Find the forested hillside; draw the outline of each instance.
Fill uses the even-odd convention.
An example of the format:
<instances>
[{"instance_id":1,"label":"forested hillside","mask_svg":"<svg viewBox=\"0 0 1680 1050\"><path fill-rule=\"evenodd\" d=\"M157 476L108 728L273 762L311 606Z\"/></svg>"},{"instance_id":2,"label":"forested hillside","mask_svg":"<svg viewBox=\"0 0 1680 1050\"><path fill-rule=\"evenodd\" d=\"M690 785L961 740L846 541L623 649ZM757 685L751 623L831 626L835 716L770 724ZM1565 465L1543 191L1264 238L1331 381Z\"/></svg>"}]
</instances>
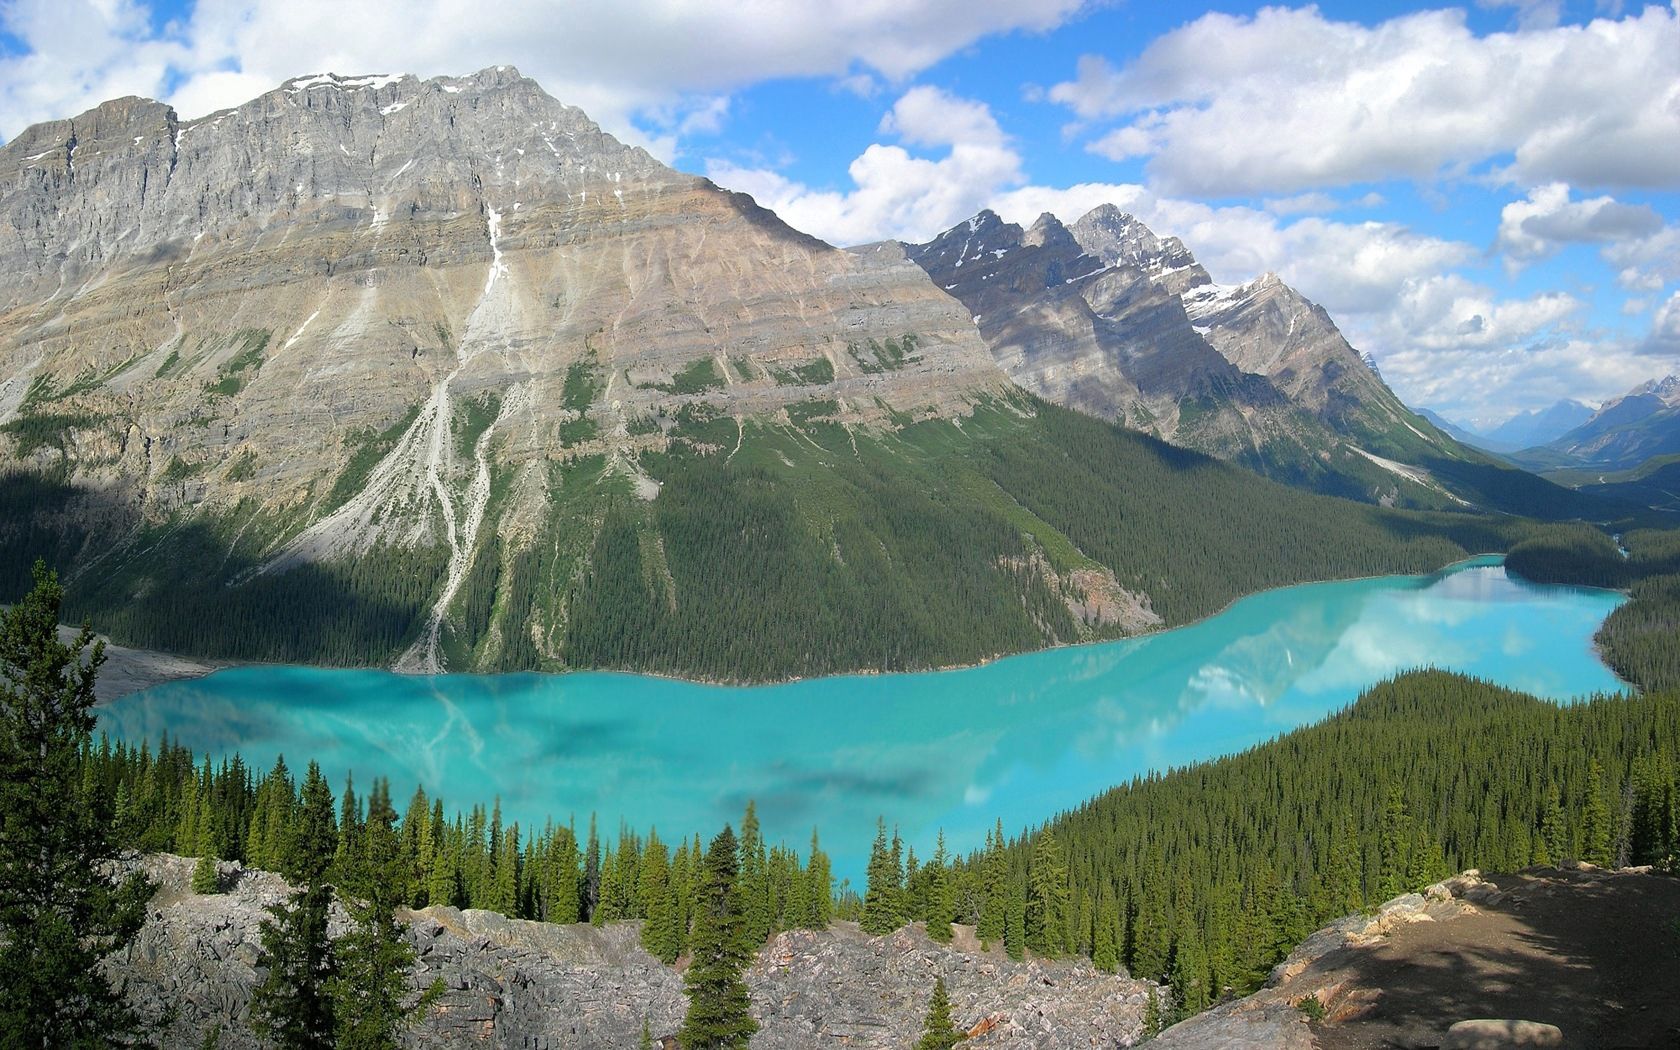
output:
<instances>
[{"instance_id":1,"label":"forested hillside","mask_svg":"<svg viewBox=\"0 0 1680 1050\"><path fill-rule=\"evenodd\" d=\"M1309 580L1432 570L1470 553L1502 550L1534 528L1516 518L1399 512L1301 492L1188 451L1019 394L990 402L965 418L900 419L890 428L860 428L837 422L834 402L812 402L780 424L741 421L696 407L671 420L666 449L642 452L633 472L609 457L577 454L553 463L550 487L559 494L529 532L484 533L443 626L441 649L451 669L507 670L606 667L735 680L766 680L865 669L896 671L976 662L996 655L1186 623L1257 589ZM348 562L268 567L260 554L272 540L261 520L133 522L125 544L90 544L94 523L120 513L94 492L40 477L13 476L1 483L0 568L7 594L19 592L37 555L68 565L69 614L88 618L122 644L231 659L362 665L389 664L422 631L447 557L442 548L382 545ZM492 513L516 486L514 476L494 475L488 497Z\"/></svg>"}]
</instances>

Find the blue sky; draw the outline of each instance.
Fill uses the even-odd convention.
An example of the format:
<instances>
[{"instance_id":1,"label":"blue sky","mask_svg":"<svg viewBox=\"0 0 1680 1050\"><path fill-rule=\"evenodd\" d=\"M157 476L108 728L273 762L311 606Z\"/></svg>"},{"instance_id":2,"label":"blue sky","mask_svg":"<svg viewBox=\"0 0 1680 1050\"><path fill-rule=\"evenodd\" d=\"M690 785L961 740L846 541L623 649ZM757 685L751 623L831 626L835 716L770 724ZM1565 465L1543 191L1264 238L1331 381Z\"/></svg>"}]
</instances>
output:
<instances>
[{"instance_id":1,"label":"blue sky","mask_svg":"<svg viewBox=\"0 0 1680 1050\"><path fill-rule=\"evenodd\" d=\"M838 243L931 236L986 206L1022 223L1049 209L1068 222L1104 200L1126 207L1160 232L1181 235L1221 283L1240 283L1272 269L1326 307L1405 399L1483 425L1566 396L1596 402L1680 366L1680 15L1673 6L1551 0L1478 0L1469 7L1329 2L1303 7L1226 4L1204 9L1151 3L1072 0L854 0L850 4L623 0L613 3L321 0L0 0L0 136L124 93L164 98L189 117L249 99L291 76L312 72L450 74L510 62L611 130L680 167L753 194L795 225Z\"/></svg>"}]
</instances>

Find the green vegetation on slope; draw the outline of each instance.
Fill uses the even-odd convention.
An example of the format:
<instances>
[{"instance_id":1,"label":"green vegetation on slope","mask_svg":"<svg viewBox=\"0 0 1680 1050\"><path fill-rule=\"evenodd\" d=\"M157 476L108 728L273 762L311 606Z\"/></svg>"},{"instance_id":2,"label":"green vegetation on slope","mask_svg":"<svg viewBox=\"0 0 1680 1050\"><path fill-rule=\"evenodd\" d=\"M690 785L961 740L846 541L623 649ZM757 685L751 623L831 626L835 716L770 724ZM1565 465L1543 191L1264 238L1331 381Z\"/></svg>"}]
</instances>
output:
<instances>
[{"instance_id":1,"label":"green vegetation on slope","mask_svg":"<svg viewBox=\"0 0 1680 1050\"><path fill-rule=\"evenodd\" d=\"M1170 981L1181 1013L1194 1012L1227 995L1251 991L1304 936L1324 923L1468 867L1507 871L1568 858L1607 863L1674 863L1680 847L1680 694L1600 698L1563 707L1458 675L1417 671L1372 688L1342 714L1237 755L1135 780L1010 841L999 831L989 846L941 871L884 867L884 887L872 877L865 900L897 908L886 926L919 919L975 923L983 939L1021 951L1088 954L1107 970L1123 964L1133 975Z\"/></svg>"},{"instance_id":2,"label":"green vegetation on slope","mask_svg":"<svg viewBox=\"0 0 1680 1050\"><path fill-rule=\"evenodd\" d=\"M450 617L451 669L501 670L606 667L740 680L778 679L864 669L907 670L967 663L1047 645L1118 636L1136 628L1085 614L1091 586L1140 595L1167 626L1189 622L1261 588L1319 579L1433 570L1468 553L1501 550L1544 529L1516 518L1398 512L1294 490L1229 465L1022 395L981 405L971 416L866 429L841 424L833 398L792 406L787 424L738 420L685 404L672 422L668 449L643 453L637 466L663 486L657 500L635 498L627 469L598 455L550 463L547 501L533 531L506 538L488 531ZM380 433L362 432L326 498L274 517L248 510L117 526L122 504L105 507L101 493L17 476L0 483L0 594L13 593L36 555L76 566L68 604L121 642L218 657L344 664L388 663L411 642L437 589L444 559L438 549L382 547L338 562L258 572L274 545L357 492L414 418L411 411ZM459 432L470 435L496 410L489 400L463 402ZM499 513L512 472L495 471L491 518ZM593 380L585 367L568 378L581 402Z\"/></svg>"}]
</instances>

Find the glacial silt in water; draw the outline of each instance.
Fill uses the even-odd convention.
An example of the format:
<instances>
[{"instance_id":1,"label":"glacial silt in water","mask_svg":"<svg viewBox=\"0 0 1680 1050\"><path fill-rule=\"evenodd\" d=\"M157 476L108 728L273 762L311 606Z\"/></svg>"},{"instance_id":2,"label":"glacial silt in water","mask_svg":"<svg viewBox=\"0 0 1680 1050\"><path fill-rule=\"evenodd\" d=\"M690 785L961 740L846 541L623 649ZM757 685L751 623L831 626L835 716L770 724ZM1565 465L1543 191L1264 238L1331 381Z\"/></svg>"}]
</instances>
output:
<instances>
[{"instance_id":1,"label":"glacial silt in water","mask_svg":"<svg viewBox=\"0 0 1680 1050\"><path fill-rule=\"evenodd\" d=\"M917 674L849 676L759 687L723 687L612 673L413 677L381 672L278 667L239 667L122 698L99 711L100 730L131 741L169 736L194 750L240 754L260 772L283 752L296 774L310 757L319 760L338 791L348 769L363 789L373 775L389 776L399 807L418 782L452 808L500 798L506 818L530 825L575 816L581 833L592 811L611 841L621 819L642 832L655 823L667 841L698 831L707 837L755 798L767 835L802 849L816 824L840 874L859 882L878 815L925 852L942 826L953 850L975 847L998 817L1012 833L1139 774L1237 751L1334 712L1375 681L1423 665L1461 671L1557 700L1623 688L1592 650L1592 634L1623 597L1615 592L1532 584L1508 577L1496 559L1476 559L1435 575L1310 584L1253 595L1201 623L1137 639L1026 654L974 668Z\"/></svg>"}]
</instances>

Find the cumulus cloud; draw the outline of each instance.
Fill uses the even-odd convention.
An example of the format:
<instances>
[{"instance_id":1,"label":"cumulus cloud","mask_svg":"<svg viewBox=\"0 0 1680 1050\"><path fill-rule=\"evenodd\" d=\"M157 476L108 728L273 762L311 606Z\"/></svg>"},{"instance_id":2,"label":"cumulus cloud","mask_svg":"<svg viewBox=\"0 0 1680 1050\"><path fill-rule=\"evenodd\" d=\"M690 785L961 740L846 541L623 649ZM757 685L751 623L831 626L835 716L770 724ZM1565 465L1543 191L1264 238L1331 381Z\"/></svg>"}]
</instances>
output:
<instances>
[{"instance_id":1,"label":"cumulus cloud","mask_svg":"<svg viewBox=\"0 0 1680 1050\"><path fill-rule=\"evenodd\" d=\"M457 74L496 64L516 64L564 101L581 106L611 131L629 134L635 114L689 97L721 96L749 83L782 76L880 77L898 82L992 32L1051 29L1075 12L1083 0L859 0L846 4L694 3L683 0L625 0L612 4L523 0L417 0L397 5L374 0L201 0L181 22L156 30L149 9L137 0L13 0L0 6L0 28L21 42L25 53L0 59L0 135L10 136L31 122L75 114L104 99L130 93L165 98L189 116L240 103L290 77L307 72Z\"/></svg>"},{"instance_id":2,"label":"cumulus cloud","mask_svg":"<svg viewBox=\"0 0 1680 1050\"><path fill-rule=\"evenodd\" d=\"M1671 224L1663 227L1649 236L1606 246L1603 252L1604 257L1617 271L1617 283L1630 291L1655 292L1672 282L1680 281L1680 225Z\"/></svg>"},{"instance_id":3,"label":"cumulus cloud","mask_svg":"<svg viewBox=\"0 0 1680 1050\"><path fill-rule=\"evenodd\" d=\"M1420 11L1371 26L1329 20L1316 8L1264 8L1252 17L1212 13L1154 40L1132 63L1117 69L1099 55L1080 59L1076 79L1055 85L1048 94L1087 121L1121 120L1093 141L1092 150L1115 159L1146 157L1151 178L1170 192L1217 196L1288 192L1395 178L1427 180L1490 163L1505 165L1506 176L1531 185L1554 180L1589 186L1673 187L1680 180L1680 13L1653 5L1629 17L1476 36L1460 10Z\"/></svg>"},{"instance_id":4,"label":"cumulus cloud","mask_svg":"<svg viewBox=\"0 0 1680 1050\"><path fill-rule=\"evenodd\" d=\"M1661 216L1649 206L1623 204L1608 196L1571 201L1569 186L1563 183L1550 183L1530 191L1526 199L1508 204L1502 209L1497 247L1513 260L1520 263L1545 257L1570 243L1611 243L1642 240L1660 231L1664 225Z\"/></svg>"},{"instance_id":5,"label":"cumulus cloud","mask_svg":"<svg viewBox=\"0 0 1680 1050\"><path fill-rule=\"evenodd\" d=\"M1656 311L1650 333L1640 346L1640 352L1647 355L1671 358L1680 358L1680 292L1675 292Z\"/></svg>"},{"instance_id":6,"label":"cumulus cloud","mask_svg":"<svg viewBox=\"0 0 1680 1050\"><path fill-rule=\"evenodd\" d=\"M934 87L917 86L901 96L881 121L880 131L912 145L945 150L939 158L919 157L897 144L871 144L847 168L854 187L848 190L813 189L766 169L750 169L719 161L708 165L708 174L718 183L746 191L797 228L839 244L856 244L890 237L923 241L986 206L998 189L1022 182L1021 158L984 104L955 96Z\"/></svg>"}]
</instances>

